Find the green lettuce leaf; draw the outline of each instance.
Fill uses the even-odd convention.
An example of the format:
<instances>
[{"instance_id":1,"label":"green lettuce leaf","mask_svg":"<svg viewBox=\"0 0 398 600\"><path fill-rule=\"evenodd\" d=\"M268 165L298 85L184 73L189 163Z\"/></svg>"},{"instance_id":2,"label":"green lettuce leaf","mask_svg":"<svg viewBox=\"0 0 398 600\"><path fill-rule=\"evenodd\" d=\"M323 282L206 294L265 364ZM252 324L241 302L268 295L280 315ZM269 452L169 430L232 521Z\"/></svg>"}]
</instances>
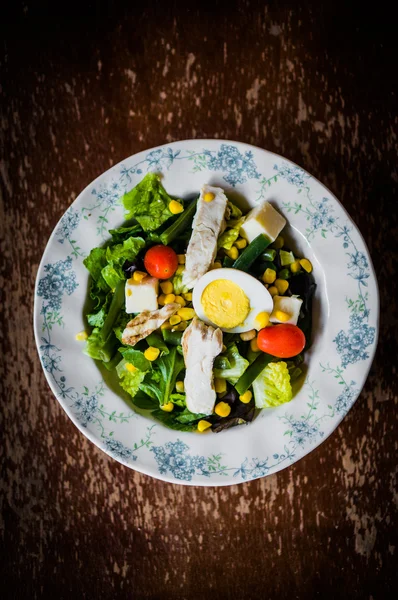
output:
<instances>
[{"instance_id":1,"label":"green lettuce leaf","mask_svg":"<svg viewBox=\"0 0 398 600\"><path fill-rule=\"evenodd\" d=\"M112 264L108 264L102 269L101 274L103 279L111 290L114 290L119 282L125 280L125 277L122 268L118 266L113 266Z\"/></svg>"},{"instance_id":2,"label":"green lettuce leaf","mask_svg":"<svg viewBox=\"0 0 398 600\"><path fill-rule=\"evenodd\" d=\"M107 295L109 291L109 289L105 281L103 281L104 289L100 289L95 281L91 278L89 285L89 295L92 302L92 307L91 309L93 313L98 311L102 306L106 300Z\"/></svg>"},{"instance_id":3,"label":"green lettuce leaf","mask_svg":"<svg viewBox=\"0 0 398 600\"><path fill-rule=\"evenodd\" d=\"M172 429L180 431L193 431L197 429L197 424L192 422L184 423L179 422L176 417L177 417L176 409L171 412L166 412L161 409L157 409L151 413L154 418L162 423L166 426Z\"/></svg>"},{"instance_id":4,"label":"green lettuce leaf","mask_svg":"<svg viewBox=\"0 0 398 600\"><path fill-rule=\"evenodd\" d=\"M186 407L186 395L184 394L176 393L172 393L170 396L170 401L174 404L181 407Z\"/></svg>"},{"instance_id":5,"label":"green lettuce leaf","mask_svg":"<svg viewBox=\"0 0 398 600\"><path fill-rule=\"evenodd\" d=\"M197 413L199 414L197 414L193 413L186 408L176 416L176 420L180 423L191 423L196 422L203 418L205 418L209 415Z\"/></svg>"},{"instance_id":6,"label":"green lettuce leaf","mask_svg":"<svg viewBox=\"0 0 398 600\"><path fill-rule=\"evenodd\" d=\"M103 293L110 290L114 290L119 282L123 282L126 278L122 267L126 260L133 261L145 244L144 240L139 237L130 237L120 243L111 245L105 248L94 248L84 260L84 264L89 271L92 278L90 289L90 296L93 301L93 313L88 317L89 323L93 326L102 327L109 305L109 295Z\"/></svg>"},{"instance_id":7,"label":"green lettuce leaf","mask_svg":"<svg viewBox=\"0 0 398 600\"><path fill-rule=\"evenodd\" d=\"M224 232L218 239L217 244L218 248L231 249L235 241L238 239L241 226L242 226L245 219L244 217L241 218L227 221L227 228Z\"/></svg>"},{"instance_id":8,"label":"green lettuce leaf","mask_svg":"<svg viewBox=\"0 0 398 600\"><path fill-rule=\"evenodd\" d=\"M100 360L104 362L109 362L115 354L117 350L118 341L115 336L110 336L106 341L102 336L101 329L95 327L88 338L85 346L84 353L96 360Z\"/></svg>"},{"instance_id":9,"label":"green lettuce leaf","mask_svg":"<svg viewBox=\"0 0 398 600\"><path fill-rule=\"evenodd\" d=\"M118 340L113 330L117 323L124 303L124 282L119 282L116 287L114 293L110 292L107 297L101 309L92 315L89 315L91 322L96 321L97 323L87 341L85 352L94 359L101 360L108 363L114 356L117 350Z\"/></svg>"},{"instance_id":10,"label":"green lettuce leaf","mask_svg":"<svg viewBox=\"0 0 398 600\"><path fill-rule=\"evenodd\" d=\"M278 406L284 403L289 402L292 398L292 391L289 371L286 363L282 361L269 363L256 379L253 381L253 386L256 408L269 408Z\"/></svg>"},{"instance_id":11,"label":"green lettuce leaf","mask_svg":"<svg viewBox=\"0 0 398 600\"><path fill-rule=\"evenodd\" d=\"M120 347L119 350L126 362L131 363L135 367L141 371L144 372L151 370L152 366L150 361L145 357L143 352L130 347Z\"/></svg>"},{"instance_id":12,"label":"green lettuce leaf","mask_svg":"<svg viewBox=\"0 0 398 600\"><path fill-rule=\"evenodd\" d=\"M157 400L152 399L146 394L140 390L139 390L132 399L133 404L139 408L149 410L158 409L158 404Z\"/></svg>"},{"instance_id":13,"label":"green lettuce leaf","mask_svg":"<svg viewBox=\"0 0 398 600\"><path fill-rule=\"evenodd\" d=\"M139 237L130 237L122 243L109 246L106 249L106 259L108 263L114 265L116 264L122 266L125 261L127 260L131 261L135 259L138 253L141 249L145 247L145 242L143 238Z\"/></svg>"},{"instance_id":14,"label":"green lettuce leaf","mask_svg":"<svg viewBox=\"0 0 398 600\"><path fill-rule=\"evenodd\" d=\"M126 212L126 219L135 218L146 233L157 229L173 215L168 207L172 199L167 193L161 184L159 176L153 173L148 173L137 186L123 196L123 202Z\"/></svg>"},{"instance_id":15,"label":"green lettuce leaf","mask_svg":"<svg viewBox=\"0 0 398 600\"><path fill-rule=\"evenodd\" d=\"M178 375L184 367L184 359L177 351L177 347L172 347L168 355L163 355L152 363L152 371L147 374L140 388L152 398L156 397L161 406L168 403L173 392Z\"/></svg>"},{"instance_id":16,"label":"green lettuce leaf","mask_svg":"<svg viewBox=\"0 0 398 600\"><path fill-rule=\"evenodd\" d=\"M136 395L140 388L141 383L145 377L146 373L137 369L135 371L131 372L126 369L126 363L130 361L123 359L116 368L119 378L119 383L123 389L133 397Z\"/></svg>"},{"instance_id":17,"label":"green lettuce leaf","mask_svg":"<svg viewBox=\"0 0 398 600\"><path fill-rule=\"evenodd\" d=\"M250 362L241 356L235 343L231 343L227 348L226 352L222 354L226 356L231 367L224 369L215 368L213 371L215 377L220 378L226 379L230 384L235 384L247 368Z\"/></svg>"},{"instance_id":18,"label":"green lettuce leaf","mask_svg":"<svg viewBox=\"0 0 398 600\"><path fill-rule=\"evenodd\" d=\"M126 260L133 261L140 250L145 247L145 242L141 237L130 237L121 243L111 245L105 248L96 248L92 249L88 257L84 259L83 263L89 271L94 283L90 288L90 295L94 302L94 309L97 313L101 307L102 312L102 316L105 316L105 309L103 305L106 299L102 293L110 290L114 290L119 282L125 280L125 276L122 267ZM100 326L98 323L92 322L93 325Z\"/></svg>"},{"instance_id":19,"label":"green lettuce leaf","mask_svg":"<svg viewBox=\"0 0 398 600\"><path fill-rule=\"evenodd\" d=\"M230 360L229 362L228 357L222 354L216 357L214 361L214 368L217 369L225 370L226 369L230 369L231 367Z\"/></svg>"},{"instance_id":20,"label":"green lettuce leaf","mask_svg":"<svg viewBox=\"0 0 398 600\"><path fill-rule=\"evenodd\" d=\"M114 325L113 330L117 338L121 343L122 339L123 332L128 322L132 319L132 315L131 314L127 314L124 310L122 310L119 315Z\"/></svg>"},{"instance_id":21,"label":"green lettuce leaf","mask_svg":"<svg viewBox=\"0 0 398 600\"><path fill-rule=\"evenodd\" d=\"M95 312L87 315L87 319L89 324L93 327L102 328L104 324L106 316L107 316L111 302L112 298L112 294L110 291L105 297L105 298L100 305L100 309Z\"/></svg>"},{"instance_id":22,"label":"green lettuce leaf","mask_svg":"<svg viewBox=\"0 0 398 600\"><path fill-rule=\"evenodd\" d=\"M142 229L139 224L135 224L130 226L124 226L114 229L108 231L112 237L112 243L122 243L128 238L137 234L142 233Z\"/></svg>"},{"instance_id":23,"label":"green lettuce leaf","mask_svg":"<svg viewBox=\"0 0 398 600\"><path fill-rule=\"evenodd\" d=\"M98 289L108 291L108 286L104 280L102 276L102 269L107 265L106 252L106 248L93 248L90 253L83 261L83 263L90 273L91 276L98 288Z\"/></svg>"}]
</instances>

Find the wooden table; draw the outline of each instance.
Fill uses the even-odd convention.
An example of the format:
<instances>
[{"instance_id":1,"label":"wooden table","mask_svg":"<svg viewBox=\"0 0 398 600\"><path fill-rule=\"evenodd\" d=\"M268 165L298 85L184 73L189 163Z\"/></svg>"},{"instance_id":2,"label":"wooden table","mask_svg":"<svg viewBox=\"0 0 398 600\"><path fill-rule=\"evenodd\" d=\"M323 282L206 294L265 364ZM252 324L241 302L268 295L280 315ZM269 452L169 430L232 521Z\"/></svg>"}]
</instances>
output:
<instances>
[{"instance_id":1,"label":"wooden table","mask_svg":"<svg viewBox=\"0 0 398 600\"><path fill-rule=\"evenodd\" d=\"M397 139L395 25L378 4L376 11L356 10L335 2L300 3L206 2L201 10L186 2L107 3L66 9L27 0L2 20L0 162L2 256L1 281L2 348L0 382L2 392L1 417L1 597L6 598L215 598L304 598L391 599L397 583L397 275ZM249 142L287 156L314 174L340 198L366 238L379 278L381 297L380 345L369 379L357 403L334 434L311 455L276 475L226 489L183 487L163 483L131 471L106 456L77 431L54 399L46 383L35 348L32 327L33 286L40 258L53 227L81 189L109 166L134 153L168 141L197 137L215 137Z\"/></svg>"}]
</instances>

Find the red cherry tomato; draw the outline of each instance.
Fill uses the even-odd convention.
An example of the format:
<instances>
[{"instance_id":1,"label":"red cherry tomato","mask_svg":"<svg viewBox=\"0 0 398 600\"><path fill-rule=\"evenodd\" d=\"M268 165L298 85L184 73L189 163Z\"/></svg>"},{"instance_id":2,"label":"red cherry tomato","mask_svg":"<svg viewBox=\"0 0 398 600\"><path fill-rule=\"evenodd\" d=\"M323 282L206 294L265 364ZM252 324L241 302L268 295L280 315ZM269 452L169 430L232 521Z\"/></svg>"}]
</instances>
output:
<instances>
[{"instance_id":1,"label":"red cherry tomato","mask_svg":"<svg viewBox=\"0 0 398 600\"><path fill-rule=\"evenodd\" d=\"M146 252L144 260L144 265L146 270L150 275L159 279L167 279L173 276L178 266L178 260L177 255L171 247L162 245L155 245Z\"/></svg>"},{"instance_id":2,"label":"red cherry tomato","mask_svg":"<svg viewBox=\"0 0 398 600\"><path fill-rule=\"evenodd\" d=\"M265 328L258 333L257 342L258 346L262 351L279 358L290 358L296 356L304 349L306 341L304 333L297 326L290 324L282 324Z\"/></svg>"}]
</instances>

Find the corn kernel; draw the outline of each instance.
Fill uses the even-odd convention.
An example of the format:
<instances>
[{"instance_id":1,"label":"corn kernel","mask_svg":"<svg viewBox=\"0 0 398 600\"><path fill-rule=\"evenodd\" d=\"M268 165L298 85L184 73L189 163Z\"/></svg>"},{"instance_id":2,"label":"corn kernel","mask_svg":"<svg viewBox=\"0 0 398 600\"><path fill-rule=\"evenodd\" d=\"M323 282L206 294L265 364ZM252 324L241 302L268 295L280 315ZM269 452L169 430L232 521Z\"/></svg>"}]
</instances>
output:
<instances>
[{"instance_id":1,"label":"corn kernel","mask_svg":"<svg viewBox=\"0 0 398 600\"><path fill-rule=\"evenodd\" d=\"M217 393L217 395L219 400L223 398L227 393L227 390L224 391L219 393Z\"/></svg>"},{"instance_id":2,"label":"corn kernel","mask_svg":"<svg viewBox=\"0 0 398 600\"><path fill-rule=\"evenodd\" d=\"M167 329L168 330L172 328L172 325L167 321L165 322L160 326L161 330Z\"/></svg>"},{"instance_id":3,"label":"corn kernel","mask_svg":"<svg viewBox=\"0 0 398 600\"><path fill-rule=\"evenodd\" d=\"M182 204L179 202L175 200L172 200L169 204L168 208L172 214L178 214L182 212L183 212L184 208Z\"/></svg>"},{"instance_id":4,"label":"corn kernel","mask_svg":"<svg viewBox=\"0 0 398 600\"><path fill-rule=\"evenodd\" d=\"M180 306L184 307L186 303L183 297L178 295L175 298L175 302L179 304L180 304Z\"/></svg>"},{"instance_id":5,"label":"corn kernel","mask_svg":"<svg viewBox=\"0 0 398 600\"><path fill-rule=\"evenodd\" d=\"M217 269L222 268L222 263L219 261L215 261L212 266L212 269Z\"/></svg>"},{"instance_id":6,"label":"corn kernel","mask_svg":"<svg viewBox=\"0 0 398 600\"><path fill-rule=\"evenodd\" d=\"M257 333L255 329L252 329L252 330L245 332L244 332L240 334L240 338L244 341L250 341L254 339L256 337Z\"/></svg>"},{"instance_id":7,"label":"corn kernel","mask_svg":"<svg viewBox=\"0 0 398 600\"><path fill-rule=\"evenodd\" d=\"M247 390L243 395L239 396L240 401L245 404L247 404L251 401L252 397L253 396L251 391L249 390Z\"/></svg>"},{"instance_id":8,"label":"corn kernel","mask_svg":"<svg viewBox=\"0 0 398 600\"><path fill-rule=\"evenodd\" d=\"M182 274L185 269L184 265L179 265L176 270L176 274L178 275Z\"/></svg>"},{"instance_id":9,"label":"corn kernel","mask_svg":"<svg viewBox=\"0 0 398 600\"><path fill-rule=\"evenodd\" d=\"M284 239L282 236L278 236L274 242L273 241L272 247L276 249L281 249L284 245Z\"/></svg>"},{"instance_id":10,"label":"corn kernel","mask_svg":"<svg viewBox=\"0 0 398 600\"><path fill-rule=\"evenodd\" d=\"M167 297L163 294L162 294L158 296L158 303L161 307L162 306L165 304L165 299Z\"/></svg>"},{"instance_id":11,"label":"corn kernel","mask_svg":"<svg viewBox=\"0 0 398 600\"><path fill-rule=\"evenodd\" d=\"M279 294L278 290L276 286L272 286L267 289L272 297Z\"/></svg>"},{"instance_id":12,"label":"corn kernel","mask_svg":"<svg viewBox=\"0 0 398 600\"><path fill-rule=\"evenodd\" d=\"M87 340L88 336L88 335L84 330L76 334L75 339L78 341L83 341Z\"/></svg>"},{"instance_id":13,"label":"corn kernel","mask_svg":"<svg viewBox=\"0 0 398 600\"><path fill-rule=\"evenodd\" d=\"M290 264L290 269L292 273L298 273L301 269L300 261L298 260L297 260Z\"/></svg>"},{"instance_id":14,"label":"corn kernel","mask_svg":"<svg viewBox=\"0 0 398 600\"><path fill-rule=\"evenodd\" d=\"M257 336L250 341L250 347L253 352L259 352L260 350L257 343Z\"/></svg>"},{"instance_id":15,"label":"corn kernel","mask_svg":"<svg viewBox=\"0 0 398 600\"><path fill-rule=\"evenodd\" d=\"M274 315L277 320L281 322L285 322L289 320L291 315L290 314L280 310L277 310L274 314Z\"/></svg>"},{"instance_id":16,"label":"corn kernel","mask_svg":"<svg viewBox=\"0 0 398 600\"><path fill-rule=\"evenodd\" d=\"M287 280L277 279L276 280L274 283L274 284L278 291L279 295L283 295L287 290L289 286L289 284Z\"/></svg>"},{"instance_id":17,"label":"corn kernel","mask_svg":"<svg viewBox=\"0 0 398 600\"><path fill-rule=\"evenodd\" d=\"M211 427L211 423L208 421L204 420L200 420L198 423L197 428L199 432L203 432L209 428Z\"/></svg>"},{"instance_id":18,"label":"corn kernel","mask_svg":"<svg viewBox=\"0 0 398 600\"><path fill-rule=\"evenodd\" d=\"M176 325L180 323L181 321L181 317L177 315L174 315L170 317L169 321L170 325Z\"/></svg>"},{"instance_id":19,"label":"corn kernel","mask_svg":"<svg viewBox=\"0 0 398 600\"><path fill-rule=\"evenodd\" d=\"M183 321L177 325L172 327L172 331L186 331L184 330L188 327L188 323L185 321Z\"/></svg>"},{"instance_id":20,"label":"corn kernel","mask_svg":"<svg viewBox=\"0 0 398 600\"><path fill-rule=\"evenodd\" d=\"M136 271L133 274L133 280L136 282L138 282L142 281L146 276L147 278L147 274L146 272Z\"/></svg>"},{"instance_id":21,"label":"corn kernel","mask_svg":"<svg viewBox=\"0 0 398 600\"><path fill-rule=\"evenodd\" d=\"M235 241L234 245L240 250L244 249L247 245L247 240L243 238L239 238Z\"/></svg>"},{"instance_id":22,"label":"corn kernel","mask_svg":"<svg viewBox=\"0 0 398 600\"><path fill-rule=\"evenodd\" d=\"M267 284L273 284L276 278L276 271L272 269L268 268L267 268L264 273L262 277L263 282Z\"/></svg>"},{"instance_id":23,"label":"corn kernel","mask_svg":"<svg viewBox=\"0 0 398 600\"><path fill-rule=\"evenodd\" d=\"M174 404L171 402L169 402L165 404L160 406L161 409L166 412L172 412L174 408Z\"/></svg>"},{"instance_id":24,"label":"corn kernel","mask_svg":"<svg viewBox=\"0 0 398 600\"><path fill-rule=\"evenodd\" d=\"M185 254L178 254L177 257L178 259L178 263L181 264L185 264L186 258Z\"/></svg>"},{"instance_id":25,"label":"corn kernel","mask_svg":"<svg viewBox=\"0 0 398 600\"><path fill-rule=\"evenodd\" d=\"M270 317L269 313L264 311L259 313L256 318L255 321L256 326L259 330L264 328L268 326Z\"/></svg>"},{"instance_id":26,"label":"corn kernel","mask_svg":"<svg viewBox=\"0 0 398 600\"><path fill-rule=\"evenodd\" d=\"M131 373L132 373L138 369L131 363L126 363L125 366L126 370Z\"/></svg>"},{"instance_id":27,"label":"corn kernel","mask_svg":"<svg viewBox=\"0 0 398 600\"><path fill-rule=\"evenodd\" d=\"M226 417L230 414L231 410L231 408L228 403L222 402L220 402L216 404L215 408L215 412L218 416L222 417Z\"/></svg>"},{"instance_id":28,"label":"corn kernel","mask_svg":"<svg viewBox=\"0 0 398 600\"><path fill-rule=\"evenodd\" d=\"M157 359L160 353L160 349L151 346L147 348L144 353L145 358L150 361L153 361Z\"/></svg>"},{"instance_id":29,"label":"corn kernel","mask_svg":"<svg viewBox=\"0 0 398 600\"><path fill-rule=\"evenodd\" d=\"M184 381L177 381L175 385L176 389L178 393L184 393L185 391Z\"/></svg>"},{"instance_id":30,"label":"corn kernel","mask_svg":"<svg viewBox=\"0 0 398 600\"><path fill-rule=\"evenodd\" d=\"M214 381L214 386L216 393L220 394L227 391L227 384L225 379L219 378L215 378Z\"/></svg>"},{"instance_id":31,"label":"corn kernel","mask_svg":"<svg viewBox=\"0 0 398 600\"><path fill-rule=\"evenodd\" d=\"M181 319L185 321L190 320L194 318L196 314L193 308L187 308L185 307L178 310L177 313L181 318Z\"/></svg>"},{"instance_id":32,"label":"corn kernel","mask_svg":"<svg viewBox=\"0 0 398 600\"><path fill-rule=\"evenodd\" d=\"M165 305L170 304L174 302L175 302L175 295L171 293L165 295L164 302Z\"/></svg>"},{"instance_id":33,"label":"corn kernel","mask_svg":"<svg viewBox=\"0 0 398 600\"><path fill-rule=\"evenodd\" d=\"M309 260L304 258L299 261L303 269L308 273L312 272L313 268L312 264Z\"/></svg>"},{"instance_id":34,"label":"corn kernel","mask_svg":"<svg viewBox=\"0 0 398 600\"><path fill-rule=\"evenodd\" d=\"M173 291L173 286L172 282L168 281L165 281L160 284L160 286L163 293L164 294L171 294Z\"/></svg>"},{"instance_id":35,"label":"corn kernel","mask_svg":"<svg viewBox=\"0 0 398 600\"><path fill-rule=\"evenodd\" d=\"M206 202L210 202L214 200L215 198L215 194L210 192L208 192L203 195L203 200Z\"/></svg>"},{"instance_id":36,"label":"corn kernel","mask_svg":"<svg viewBox=\"0 0 398 600\"><path fill-rule=\"evenodd\" d=\"M132 290L131 289L127 289L127 292L126 293L129 298L132 294Z\"/></svg>"},{"instance_id":37,"label":"corn kernel","mask_svg":"<svg viewBox=\"0 0 398 600\"><path fill-rule=\"evenodd\" d=\"M232 248L228 250L225 250L226 255L232 259L235 260L238 258L239 254L239 253L238 249L234 246L232 246Z\"/></svg>"},{"instance_id":38,"label":"corn kernel","mask_svg":"<svg viewBox=\"0 0 398 600\"><path fill-rule=\"evenodd\" d=\"M182 295L184 299L188 302L191 302L192 300L192 292L186 292L188 293L183 293Z\"/></svg>"}]
</instances>

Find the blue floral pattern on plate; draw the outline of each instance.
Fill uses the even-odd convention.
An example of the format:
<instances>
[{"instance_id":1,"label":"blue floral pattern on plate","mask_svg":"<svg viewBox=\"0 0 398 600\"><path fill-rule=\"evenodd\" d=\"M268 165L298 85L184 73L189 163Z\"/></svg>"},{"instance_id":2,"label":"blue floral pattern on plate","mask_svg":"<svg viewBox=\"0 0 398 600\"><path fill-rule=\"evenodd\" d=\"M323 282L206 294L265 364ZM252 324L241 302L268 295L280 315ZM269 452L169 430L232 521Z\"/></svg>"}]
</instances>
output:
<instances>
[{"instance_id":1,"label":"blue floral pattern on plate","mask_svg":"<svg viewBox=\"0 0 398 600\"><path fill-rule=\"evenodd\" d=\"M259 179L261 175L258 171L251 151L241 152L236 146L229 144L222 144L217 152L206 149L200 152L194 152L188 151L184 153L180 150L173 150L169 148L156 149L147 153L144 159L129 167L122 165L117 179L113 179L109 184L96 187L92 189L91 194L95 197L95 201L81 210L86 221L93 211L100 211L97 220L97 232L102 238L106 238L109 221L109 216L114 210L120 199L131 184L133 176L142 175L147 172L155 172L163 170L169 170L176 161L184 160L192 162L192 172L194 173L205 170L220 171L224 172L223 179L233 187L244 183L250 179Z\"/></svg>"},{"instance_id":2,"label":"blue floral pattern on plate","mask_svg":"<svg viewBox=\"0 0 398 600\"><path fill-rule=\"evenodd\" d=\"M45 311L50 308L58 311L61 307L62 297L65 291L69 296L74 292L77 286L76 276L72 269L72 261L71 257L67 257L67 259L58 261L54 264L48 264L44 266L45 277L39 280L37 295L45 300L42 310Z\"/></svg>"}]
</instances>

